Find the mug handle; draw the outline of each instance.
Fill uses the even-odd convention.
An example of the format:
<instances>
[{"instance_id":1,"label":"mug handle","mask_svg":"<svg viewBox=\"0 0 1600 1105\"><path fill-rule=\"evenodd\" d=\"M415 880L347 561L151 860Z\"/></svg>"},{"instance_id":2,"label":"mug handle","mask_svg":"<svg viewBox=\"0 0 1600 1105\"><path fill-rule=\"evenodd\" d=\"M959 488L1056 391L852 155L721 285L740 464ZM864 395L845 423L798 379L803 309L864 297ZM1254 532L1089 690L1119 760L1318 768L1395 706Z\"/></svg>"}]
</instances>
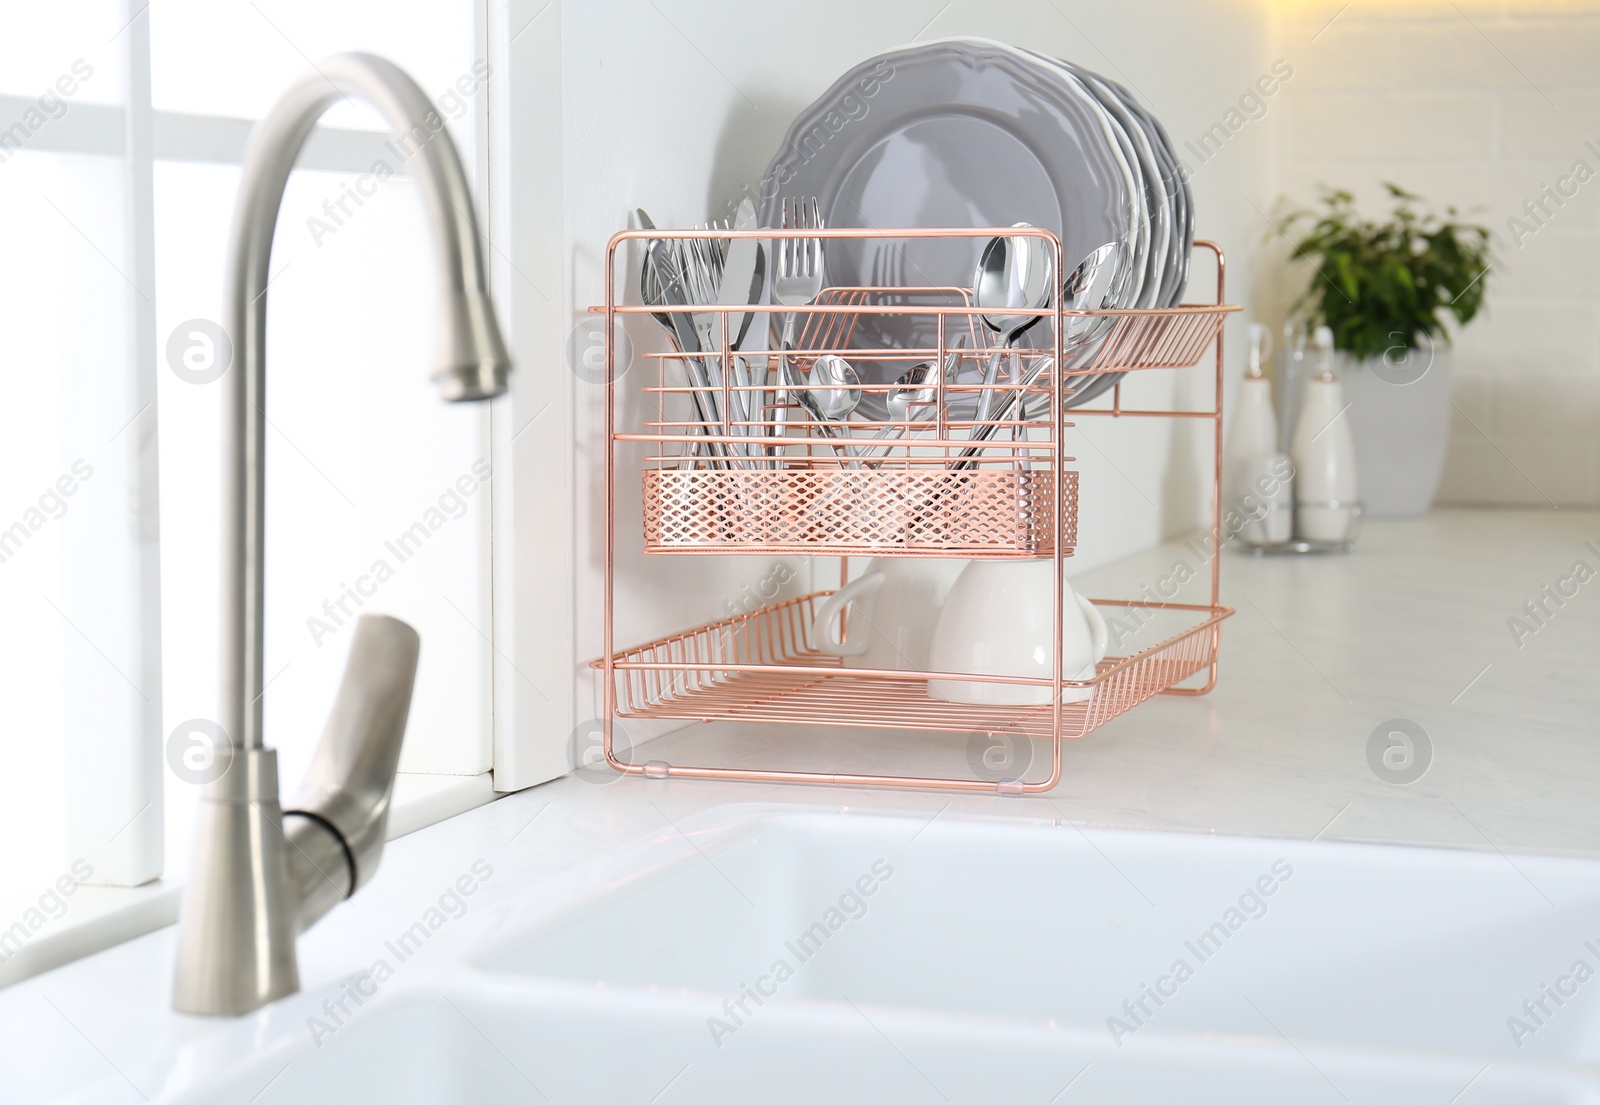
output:
<instances>
[{"instance_id":1,"label":"mug handle","mask_svg":"<svg viewBox=\"0 0 1600 1105\"><path fill-rule=\"evenodd\" d=\"M1085 617L1091 633L1092 647L1095 665L1105 658L1109 646L1109 636L1108 627L1103 615L1089 599L1079 593L1076 597Z\"/></svg>"},{"instance_id":2,"label":"mug handle","mask_svg":"<svg viewBox=\"0 0 1600 1105\"><path fill-rule=\"evenodd\" d=\"M812 624L810 635L815 647L825 653L840 657L863 655L870 643L870 635L865 633L856 634L853 641L841 640L838 631L840 624L839 615L845 607L853 602L861 603L860 616L869 621L878 591L885 579L882 572L874 571L852 581L829 596L821 605Z\"/></svg>"}]
</instances>

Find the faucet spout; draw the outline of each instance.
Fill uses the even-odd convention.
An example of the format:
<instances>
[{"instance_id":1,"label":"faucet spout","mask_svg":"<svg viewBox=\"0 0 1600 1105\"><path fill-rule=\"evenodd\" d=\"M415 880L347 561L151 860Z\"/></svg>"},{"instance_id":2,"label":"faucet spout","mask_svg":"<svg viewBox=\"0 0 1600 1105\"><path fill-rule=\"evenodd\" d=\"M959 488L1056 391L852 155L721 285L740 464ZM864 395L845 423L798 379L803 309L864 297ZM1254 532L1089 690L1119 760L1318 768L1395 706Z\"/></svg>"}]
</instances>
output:
<instances>
[{"instance_id":1,"label":"faucet spout","mask_svg":"<svg viewBox=\"0 0 1600 1105\"><path fill-rule=\"evenodd\" d=\"M458 154L437 110L418 86L398 66L373 55L350 53L329 57L287 89L253 131L246 150L228 250L225 293L226 325L239 359L225 375L224 500L224 582L223 697L221 725L239 748L261 748L263 675L262 637L266 408L266 332L270 253L282 198L292 166L317 121L330 105L348 96L372 103L398 135L392 146L408 154L428 215L441 308L433 377L447 401L487 399L504 392L511 365L488 293L472 198Z\"/></svg>"},{"instance_id":2,"label":"faucet spout","mask_svg":"<svg viewBox=\"0 0 1600 1105\"><path fill-rule=\"evenodd\" d=\"M488 292L471 190L442 116L415 82L395 65L374 55L351 53L330 57L288 88L252 132L245 154L226 262L225 323L237 356L223 377L223 568L220 724L228 739L228 767L202 794L191 877L182 911L175 1004L182 1011L217 1014L243 1013L298 989L294 936L370 878L382 846L389 800L414 679L418 644L414 630L393 618L367 617L358 624L345 678L299 807L286 813L279 807L276 758L263 735L267 295L271 246L288 177L317 120L337 100L356 97L374 105L397 134L390 146L405 158L419 183L431 232L441 309L433 378L446 401L483 401L505 392L511 365Z\"/></svg>"}]
</instances>

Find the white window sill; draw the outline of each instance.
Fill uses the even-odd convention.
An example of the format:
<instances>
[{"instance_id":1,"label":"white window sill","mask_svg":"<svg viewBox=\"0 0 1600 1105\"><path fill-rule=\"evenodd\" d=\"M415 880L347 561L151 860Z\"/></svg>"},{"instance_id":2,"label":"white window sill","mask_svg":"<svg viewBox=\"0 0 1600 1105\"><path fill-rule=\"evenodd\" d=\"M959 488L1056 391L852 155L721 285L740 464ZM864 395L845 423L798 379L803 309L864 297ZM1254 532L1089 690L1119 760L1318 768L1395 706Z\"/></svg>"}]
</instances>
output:
<instances>
[{"instance_id":1,"label":"white window sill","mask_svg":"<svg viewBox=\"0 0 1600 1105\"><path fill-rule=\"evenodd\" d=\"M68 901L66 911L30 933L19 946L14 938L0 946L0 988L176 922L186 871L179 871L139 888L81 886ZM394 797L389 817L387 839L393 840L493 801L498 795L493 788L492 773L464 776L401 773L397 775ZM20 917L0 918L0 926L13 926L14 921L28 927ZM7 931L0 927L0 941Z\"/></svg>"}]
</instances>

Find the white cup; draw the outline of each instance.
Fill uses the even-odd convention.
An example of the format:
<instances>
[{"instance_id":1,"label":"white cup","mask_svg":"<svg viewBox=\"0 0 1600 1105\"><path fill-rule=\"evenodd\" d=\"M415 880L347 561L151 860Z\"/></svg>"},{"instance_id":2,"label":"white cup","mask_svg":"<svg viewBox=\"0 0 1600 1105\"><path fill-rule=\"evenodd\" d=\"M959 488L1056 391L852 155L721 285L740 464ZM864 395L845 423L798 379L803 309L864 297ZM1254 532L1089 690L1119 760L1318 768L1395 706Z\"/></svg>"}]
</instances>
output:
<instances>
[{"instance_id":1,"label":"white cup","mask_svg":"<svg viewBox=\"0 0 1600 1105\"><path fill-rule=\"evenodd\" d=\"M993 676L1053 678L1053 560L980 560L969 563L951 589L932 635L928 670ZM1108 648L1108 626L1097 608L1063 581L1063 675L1069 679L1091 679ZM931 680L928 694L946 701L985 705L1042 705L1051 702L1049 687L1005 683ZM1064 687L1063 702L1085 701L1093 695L1090 687Z\"/></svg>"},{"instance_id":2,"label":"white cup","mask_svg":"<svg viewBox=\"0 0 1600 1105\"><path fill-rule=\"evenodd\" d=\"M962 559L917 558L881 558L871 562L868 571L831 595L819 607L811 629L811 642L822 652L842 658L847 666L887 670L925 670L928 665L928 648L945 596L968 562ZM840 613L849 608L842 635Z\"/></svg>"}]
</instances>

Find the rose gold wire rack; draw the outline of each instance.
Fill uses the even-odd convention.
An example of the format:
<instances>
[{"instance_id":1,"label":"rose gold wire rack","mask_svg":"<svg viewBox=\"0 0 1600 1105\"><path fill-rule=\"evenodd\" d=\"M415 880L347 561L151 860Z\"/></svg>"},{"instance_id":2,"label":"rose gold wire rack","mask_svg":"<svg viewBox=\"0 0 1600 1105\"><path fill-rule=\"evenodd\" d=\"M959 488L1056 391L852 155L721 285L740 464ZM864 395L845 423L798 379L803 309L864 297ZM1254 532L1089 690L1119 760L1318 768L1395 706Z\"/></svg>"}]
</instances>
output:
<instances>
[{"instance_id":1,"label":"rose gold wire rack","mask_svg":"<svg viewBox=\"0 0 1600 1105\"><path fill-rule=\"evenodd\" d=\"M996 353L969 288L829 287L807 305L658 306L617 301L617 253L633 240L878 239L1037 237L1062 273L1060 240L1047 229L1020 228L626 231L612 237L606 256L605 348L607 428L603 656L591 665L602 673L604 755L614 770L642 775L1024 793L1051 790L1062 776L1064 740L1082 736L1157 694L1198 695L1215 686L1221 622L1233 612L1220 604L1223 323L1236 308L1225 301L1225 259L1216 243L1196 240L1195 249L1216 259L1216 301L1168 309L1077 311L1056 300L1032 312L1050 332L1032 348L1002 351L992 377L980 372ZM619 452L641 448L641 550L651 554L836 556L841 587L848 580L849 556L920 556L1055 560L1054 678L1049 680L843 667L810 639L813 616L831 590L803 596L622 651L614 641ZM1213 402L1200 410L1125 407L1120 379L1104 401L1071 409L1071 417L1208 419L1213 425L1210 603L1196 604L1095 597L1098 606L1181 618L1182 630L1129 656L1106 657L1090 680L1064 678L1061 565L1076 549L1078 476L1067 450L1066 396L1103 374L1194 367L1213 352ZM1050 742L1048 777L1010 780L703 766L623 759L613 743L617 717L964 733ZM644 353L651 370L622 422L615 336L618 316L675 312L694 318L705 351ZM927 693L932 679L1039 685L1058 691L1045 706L981 706L943 701ZM877 362L879 375L920 364L934 367L921 394L909 394L903 383L829 383L817 363L829 354ZM896 349L862 343L861 321L912 316L931 340ZM775 350L734 346L743 327L764 334L779 313L798 318L783 377ZM848 387L880 401L824 422L800 399ZM1086 701L1062 702L1061 689L1087 687Z\"/></svg>"}]
</instances>

